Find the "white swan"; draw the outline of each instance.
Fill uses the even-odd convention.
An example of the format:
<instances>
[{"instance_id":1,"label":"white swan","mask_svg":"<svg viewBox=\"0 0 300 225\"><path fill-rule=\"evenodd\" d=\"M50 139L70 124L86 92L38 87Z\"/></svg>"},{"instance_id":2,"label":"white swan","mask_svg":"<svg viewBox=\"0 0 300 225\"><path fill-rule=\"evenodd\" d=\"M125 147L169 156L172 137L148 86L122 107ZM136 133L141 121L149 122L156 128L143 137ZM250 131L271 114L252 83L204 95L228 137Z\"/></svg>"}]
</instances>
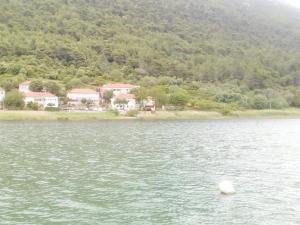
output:
<instances>
[{"instance_id":1,"label":"white swan","mask_svg":"<svg viewBox=\"0 0 300 225\"><path fill-rule=\"evenodd\" d=\"M219 189L222 194L229 195L234 194L236 192L234 187L231 181L227 180L222 181L219 185Z\"/></svg>"}]
</instances>

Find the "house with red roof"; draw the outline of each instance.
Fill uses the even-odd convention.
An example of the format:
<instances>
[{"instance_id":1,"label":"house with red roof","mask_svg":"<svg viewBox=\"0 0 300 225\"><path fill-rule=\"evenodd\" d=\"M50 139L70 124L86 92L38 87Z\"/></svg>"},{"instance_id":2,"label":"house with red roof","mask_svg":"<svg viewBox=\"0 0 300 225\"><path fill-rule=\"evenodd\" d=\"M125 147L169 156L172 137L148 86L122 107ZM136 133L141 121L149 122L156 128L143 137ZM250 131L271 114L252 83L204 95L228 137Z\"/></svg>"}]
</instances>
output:
<instances>
[{"instance_id":1,"label":"house with red roof","mask_svg":"<svg viewBox=\"0 0 300 225\"><path fill-rule=\"evenodd\" d=\"M30 92L29 86L30 88L31 81L25 81L19 84L19 92L24 93Z\"/></svg>"},{"instance_id":2,"label":"house with red roof","mask_svg":"<svg viewBox=\"0 0 300 225\"><path fill-rule=\"evenodd\" d=\"M69 104L77 105L82 103L85 102L90 102L94 105L99 106L100 98L99 93L96 91L92 89L75 88L77 89L73 89L67 93L67 97L69 100Z\"/></svg>"},{"instance_id":3,"label":"house with red roof","mask_svg":"<svg viewBox=\"0 0 300 225\"><path fill-rule=\"evenodd\" d=\"M137 107L136 98L134 94L120 94L116 96L114 96L111 100L111 108L115 110L122 111L127 111L137 109Z\"/></svg>"},{"instance_id":4,"label":"house with red roof","mask_svg":"<svg viewBox=\"0 0 300 225\"><path fill-rule=\"evenodd\" d=\"M59 105L59 101L58 97L48 92L29 92L31 91L23 93L24 97L24 101L26 105L30 103L30 102L35 103L45 108L46 107L58 107Z\"/></svg>"},{"instance_id":5,"label":"house with red roof","mask_svg":"<svg viewBox=\"0 0 300 225\"><path fill-rule=\"evenodd\" d=\"M121 94L130 94L132 90L137 88L140 87L135 85L123 83L109 83L111 84L106 84L101 87L100 89L100 93L102 97L106 91L113 91L113 95L116 96L120 95Z\"/></svg>"}]
</instances>

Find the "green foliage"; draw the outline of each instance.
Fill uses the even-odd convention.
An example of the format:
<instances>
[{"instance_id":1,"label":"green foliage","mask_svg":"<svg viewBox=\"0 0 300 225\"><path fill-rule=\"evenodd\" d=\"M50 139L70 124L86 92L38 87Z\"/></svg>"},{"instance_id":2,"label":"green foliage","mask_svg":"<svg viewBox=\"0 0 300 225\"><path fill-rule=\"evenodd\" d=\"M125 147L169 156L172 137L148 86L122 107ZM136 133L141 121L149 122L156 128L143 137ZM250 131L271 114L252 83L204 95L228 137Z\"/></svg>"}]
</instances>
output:
<instances>
[{"instance_id":1,"label":"green foliage","mask_svg":"<svg viewBox=\"0 0 300 225\"><path fill-rule=\"evenodd\" d=\"M53 81L49 81L45 82L44 86L46 91L51 93L57 96L61 96L63 92L62 93L62 89L61 84L60 86L57 82Z\"/></svg>"},{"instance_id":2,"label":"green foliage","mask_svg":"<svg viewBox=\"0 0 300 225\"><path fill-rule=\"evenodd\" d=\"M105 91L103 95L103 97L106 103L109 103L111 99L113 96L113 91Z\"/></svg>"},{"instance_id":3,"label":"green foliage","mask_svg":"<svg viewBox=\"0 0 300 225\"><path fill-rule=\"evenodd\" d=\"M69 89L83 87L84 85L80 79L76 78L75 78L71 80L66 84L66 88Z\"/></svg>"},{"instance_id":4,"label":"green foliage","mask_svg":"<svg viewBox=\"0 0 300 225\"><path fill-rule=\"evenodd\" d=\"M120 114L121 113L117 110L111 110L108 112L115 116L119 116Z\"/></svg>"},{"instance_id":5,"label":"green foliage","mask_svg":"<svg viewBox=\"0 0 300 225\"><path fill-rule=\"evenodd\" d=\"M263 94L258 94L257 96L256 94L252 100L252 108L257 109L262 109L271 108L270 103L266 96L262 95Z\"/></svg>"},{"instance_id":6,"label":"green foliage","mask_svg":"<svg viewBox=\"0 0 300 225\"><path fill-rule=\"evenodd\" d=\"M131 91L131 93L135 95L136 99L138 102L142 102L148 95L148 90L146 88L140 87L142 88L137 88Z\"/></svg>"},{"instance_id":7,"label":"green foliage","mask_svg":"<svg viewBox=\"0 0 300 225\"><path fill-rule=\"evenodd\" d=\"M188 103L189 99L189 97L186 91L181 89L177 89L173 91L170 95L169 103L175 106L182 107L183 107Z\"/></svg>"},{"instance_id":8,"label":"green foliage","mask_svg":"<svg viewBox=\"0 0 300 225\"><path fill-rule=\"evenodd\" d=\"M48 106L47 107L46 106L44 110L46 111L53 112L61 111L60 110L60 108Z\"/></svg>"},{"instance_id":9,"label":"green foliage","mask_svg":"<svg viewBox=\"0 0 300 225\"><path fill-rule=\"evenodd\" d=\"M38 103L30 102L25 106L30 110L38 111L39 107Z\"/></svg>"},{"instance_id":10,"label":"green foliage","mask_svg":"<svg viewBox=\"0 0 300 225\"><path fill-rule=\"evenodd\" d=\"M222 110L224 107L224 105L219 103L217 103L211 100L201 99L195 99L191 101L190 106L195 109L207 111L215 110L216 111Z\"/></svg>"},{"instance_id":11,"label":"green foliage","mask_svg":"<svg viewBox=\"0 0 300 225\"><path fill-rule=\"evenodd\" d=\"M39 80L35 80L30 83L29 89L34 92L41 92L43 90L44 86L43 81L38 79Z\"/></svg>"},{"instance_id":12,"label":"green foliage","mask_svg":"<svg viewBox=\"0 0 300 225\"><path fill-rule=\"evenodd\" d=\"M129 110L126 114L126 116L131 117L136 117L138 114L138 110Z\"/></svg>"},{"instance_id":13,"label":"green foliage","mask_svg":"<svg viewBox=\"0 0 300 225\"><path fill-rule=\"evenodd\" d=\"M18 79L12 78L6 78L8 79L3 79L0 83L0 88L1 86L4 90L5 88L5 91L10 91L14 89L18 88L19 83Z\"/></svg>"},{"instance_id":14,"label":"green foliage","mask_svg":"<svg viewBox=\"0 0 300 225\"><path fill-rule=\"evenodd\" d=\"M151 96L154 97L156 105L156 106L160 107L169 103L169 98L168 91L167 87L163 86L155 86L151 88L150 88L148 92L150 97Z\"/></svg>"},{"instance_id":15,"label":"green foliage","mask_svg":"<svg viewBox=\"0 0 300 225\"><path fill-rule=\"evenodd\" d=\"M6 109L15 110L19 110L23 109L25 104L24 105L23 95L17 91L15 90L11 90L13 91L8 92L5 97L4 101L4 105Z\"/></svg>"}]
</instances>

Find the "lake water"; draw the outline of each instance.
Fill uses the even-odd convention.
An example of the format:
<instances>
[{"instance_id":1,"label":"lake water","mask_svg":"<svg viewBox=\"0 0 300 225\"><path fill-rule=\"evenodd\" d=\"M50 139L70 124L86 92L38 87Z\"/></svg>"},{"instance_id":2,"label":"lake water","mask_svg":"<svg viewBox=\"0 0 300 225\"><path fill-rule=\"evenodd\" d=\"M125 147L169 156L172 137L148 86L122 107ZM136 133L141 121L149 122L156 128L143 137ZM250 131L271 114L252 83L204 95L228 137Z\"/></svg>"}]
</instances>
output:
<instances>
[{"instance_id":1,"label":"lake water","mask_svg":"<svg viewBox=\"0 0 300 225\"><path fill-rule=\"evenodd\" d=\"M196 121L161 121L149 122L127 121L79 122L0 122L0 225L61 224L91 225L98 224L132 224L136 225L153 224L188 225L202 224L221 225L227 224L260 225L300 225L300 119L248 120ZM219 195L218 184L222 179L229 179L233 181L237 190L237 194L230 196Z\"/></svg>"}]
</instances>

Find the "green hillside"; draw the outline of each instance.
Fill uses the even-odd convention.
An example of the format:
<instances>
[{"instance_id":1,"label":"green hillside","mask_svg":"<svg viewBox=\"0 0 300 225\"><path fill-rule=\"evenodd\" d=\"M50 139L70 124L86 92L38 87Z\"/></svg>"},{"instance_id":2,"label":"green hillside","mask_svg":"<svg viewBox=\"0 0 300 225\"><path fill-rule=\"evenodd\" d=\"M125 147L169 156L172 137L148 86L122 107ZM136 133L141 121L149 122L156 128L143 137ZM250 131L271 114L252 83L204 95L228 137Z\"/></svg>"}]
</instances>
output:
<instances>
[{"instance_id":1,"label":"green hillside","mask_svg":"<svg viewBox=\"0 0 300 225\"><path fill-rule=\"evenodd\" d=\"M65 91L73 87L91 86L96 87L108 81L139 83L142 87L137 96L150 94L156 97L158 104L186 105L198 109L222 109L225 103L228 108L265 108L300 107L300 11L267 1L252 0L67 0L0 0L0 85L8 91L17 87L19 82L28 79L43 79L47 87L54 80L59 86L57 93L63 96Z\"/></svg>"}]
</instances>

